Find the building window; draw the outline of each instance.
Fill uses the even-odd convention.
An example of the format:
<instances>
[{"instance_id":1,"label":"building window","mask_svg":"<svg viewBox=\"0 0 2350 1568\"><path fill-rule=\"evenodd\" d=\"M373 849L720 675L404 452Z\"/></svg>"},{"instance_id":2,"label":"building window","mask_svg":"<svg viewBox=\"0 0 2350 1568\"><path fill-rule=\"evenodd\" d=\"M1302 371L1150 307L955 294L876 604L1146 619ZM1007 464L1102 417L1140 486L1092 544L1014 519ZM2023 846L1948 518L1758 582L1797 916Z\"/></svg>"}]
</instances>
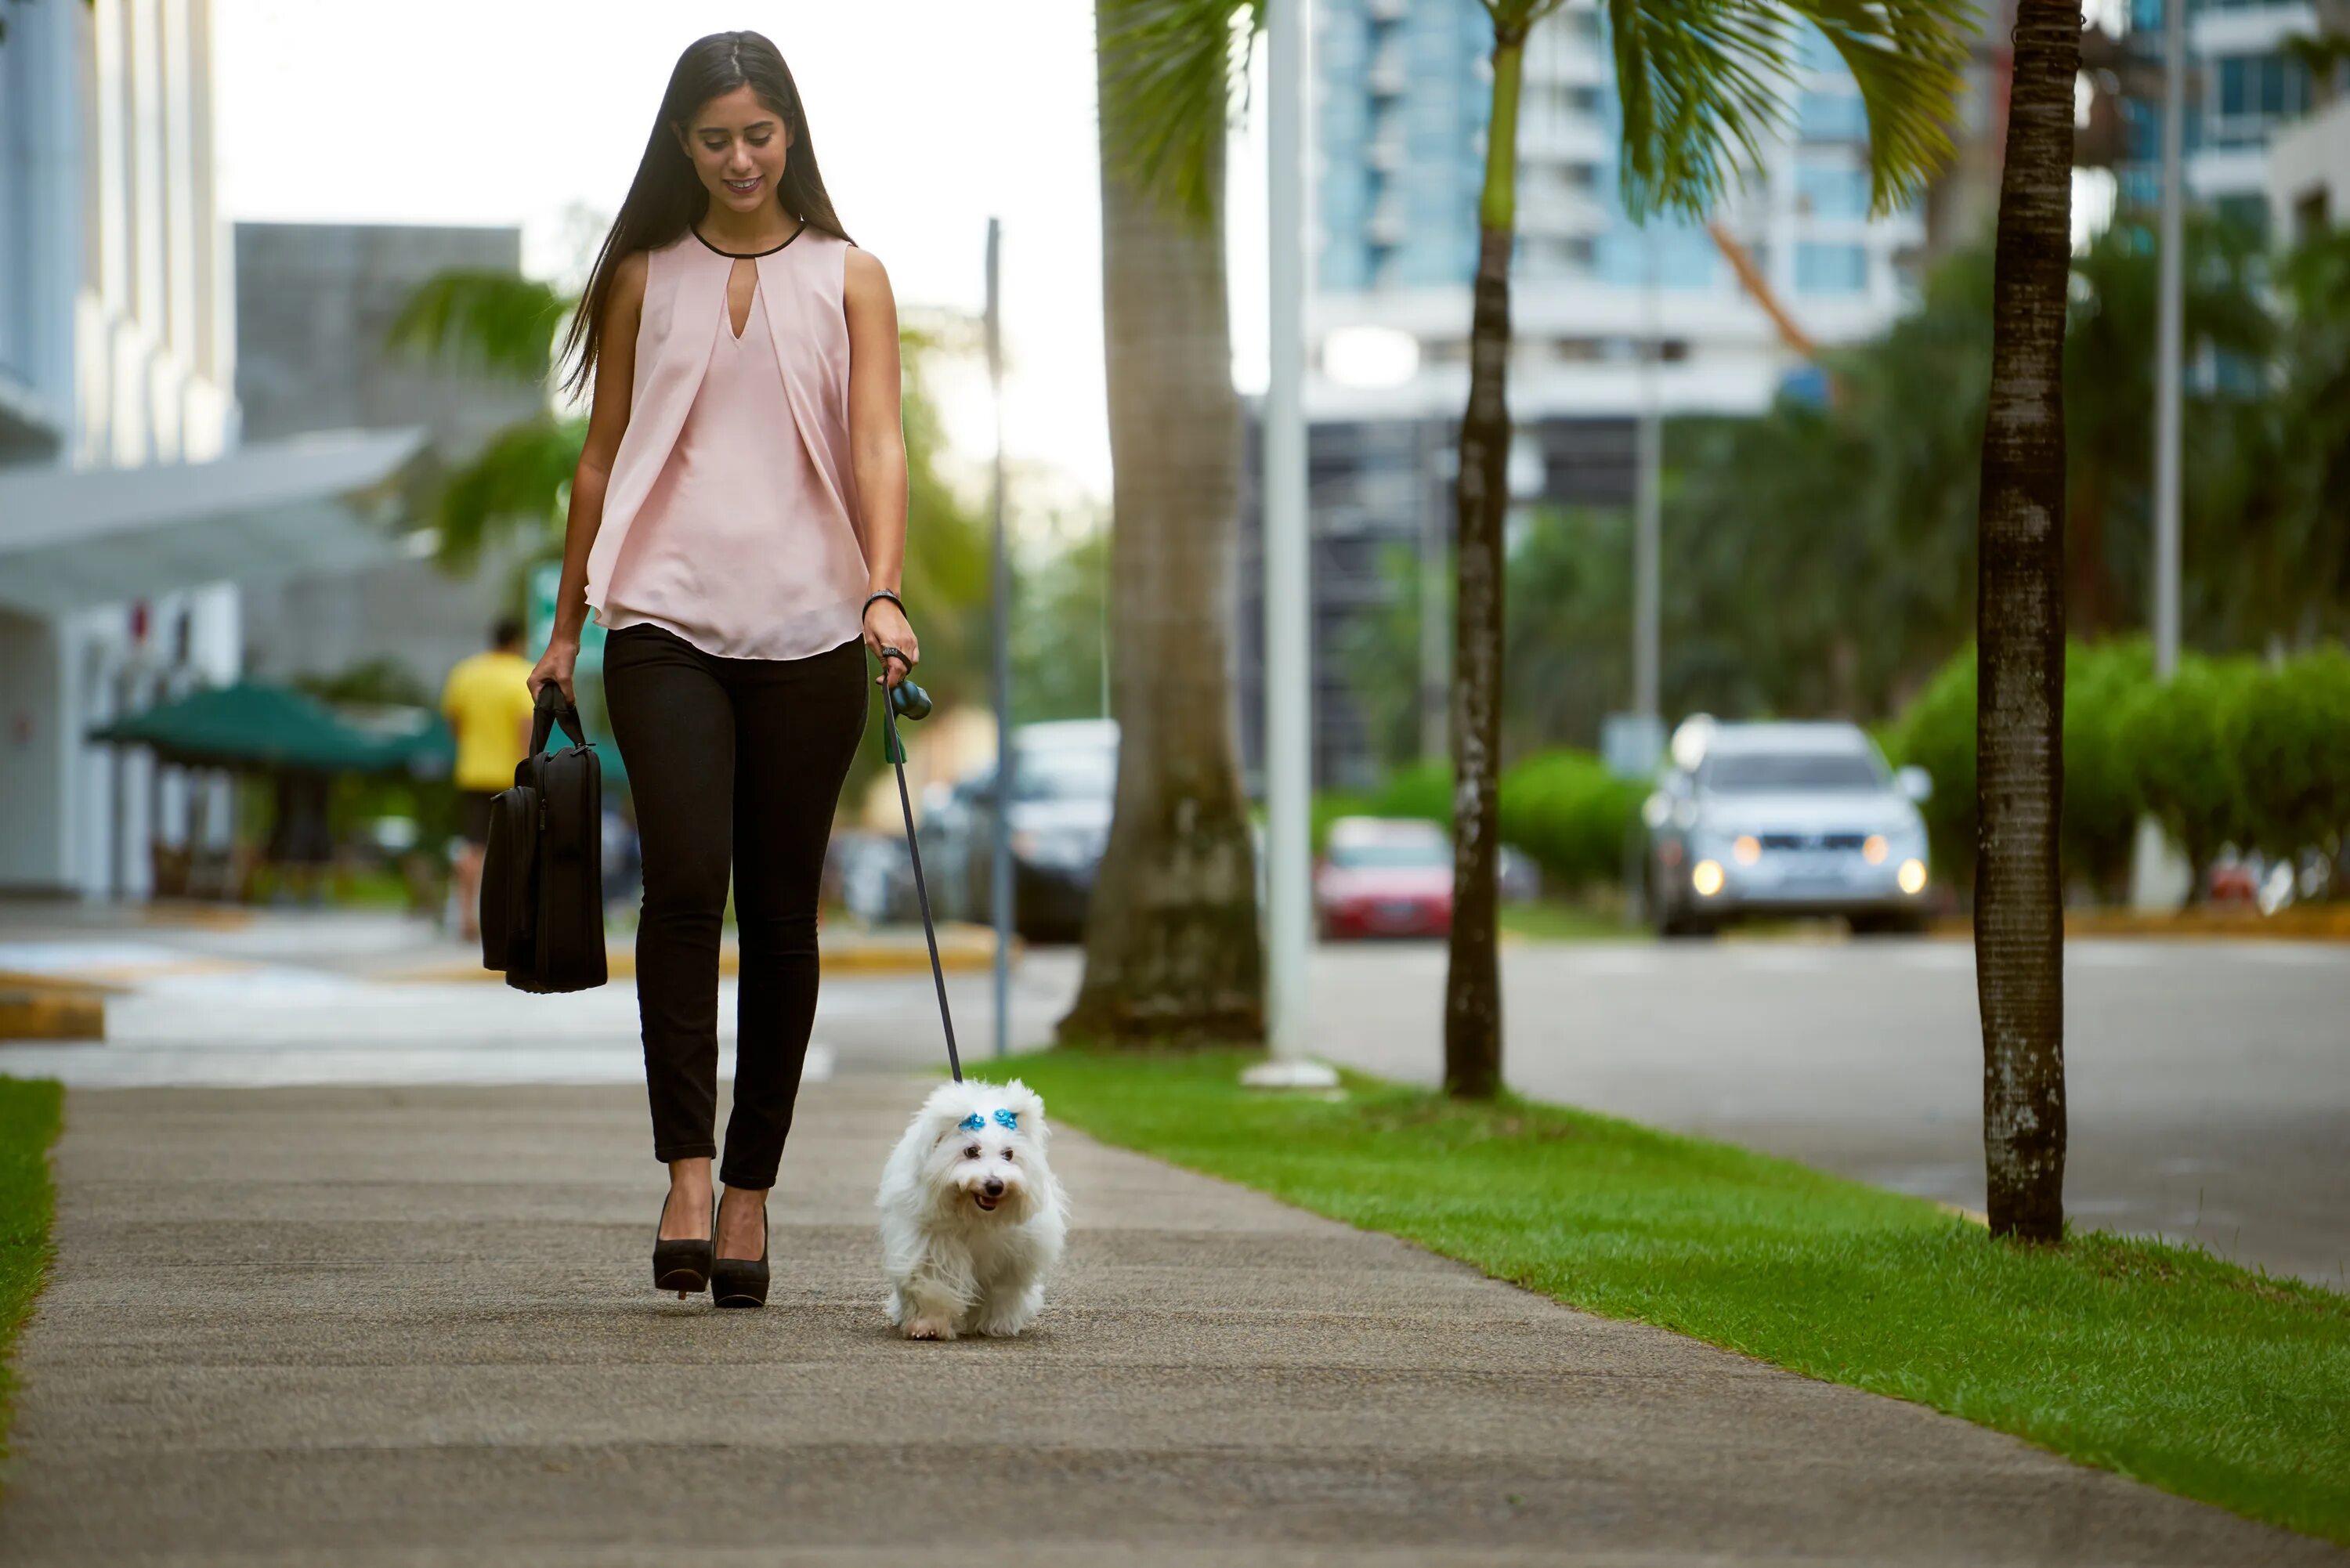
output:
<instances>
[{"instance_id":1,"label":"building window","mask_svg":"<svg viewBox=\"0 0 2350 1568\"><path fill-rule=\"evenodd\" d=\"M1799 98L1799 120L1803 140L1814 141L1866 140L1866 119L1863 100L1856 92L1826 92L1804 91Z\"/></svg>"},{"instance_id":2,"label":"building window","mask_svg":"<svg viewBox=\"0 0 2350 1568\"><path fill-rule=\"evenodd\" d=\"M1859 219L1866 217L1869 197L1869 182L1866 171L1846 166L1803 164L1796 171L1797 210L1812 217L1821 219Z\"/></svg>"},{"instance_id":3,"label":"building window","mask_svg":"<svg viewBox=\"0 0 2350 1568\"><path fill-rule=\"evenodd\" d=\"M1796 286L1799 292L1818 295L1850 294L1865 291L1867 275L1867 259L1865 248L1857 244L1829 244L1801 242L1796 248Z\"/></svg>"},{"instance_id":4,"label":"building window","mask_svg":"<svg viewBox=\"0 0 2350 1568\"><path fill-rule=\"evenodd\" d=\"M2304 113L2309 104L2309 84L2306 67L2301 61L2278 55L2221 57L2214 62L2212 74L2216 80L2216 110L2210 128L2213 141L2223 143L2262 140L2271 121Z\"/></svg>"},{"instance_id":5,"label":"building window","mask_svg":"<svg viewBox=\"0 0 2350 1568\"><path fill-rule=\"evenodd\" d=\"M1799 28L1798 55L1800 68L1814 72L1840 72L1845 68L1841 57L1825 36L1815 27L1804 26Z\"/></svg>"}]
</instances>

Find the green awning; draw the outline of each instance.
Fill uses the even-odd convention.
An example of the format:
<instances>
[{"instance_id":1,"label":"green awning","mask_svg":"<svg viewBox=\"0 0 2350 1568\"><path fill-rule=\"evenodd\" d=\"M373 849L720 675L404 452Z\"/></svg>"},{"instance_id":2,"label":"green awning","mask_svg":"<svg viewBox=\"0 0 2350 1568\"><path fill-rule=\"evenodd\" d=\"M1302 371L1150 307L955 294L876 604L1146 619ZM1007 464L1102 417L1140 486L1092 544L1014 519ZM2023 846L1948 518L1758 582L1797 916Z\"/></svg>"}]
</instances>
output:
<instances>
[{"instance_id":1,"label":"green awning","mask_svg":"<svg viewBox=\"0 0 2350 1568\"><path fill-rule=\"evenodd\" d=\"M446 775L453 758L453 740L440 715L421 710L394 710L366 722L355 722L299 691L274 685L247 682L206 690L123 717L91 732L91 740L149 746L161 760L185 765L252 770L296 770L330 773L407 772L420 777Z\"/></svg>"}]
</instances>

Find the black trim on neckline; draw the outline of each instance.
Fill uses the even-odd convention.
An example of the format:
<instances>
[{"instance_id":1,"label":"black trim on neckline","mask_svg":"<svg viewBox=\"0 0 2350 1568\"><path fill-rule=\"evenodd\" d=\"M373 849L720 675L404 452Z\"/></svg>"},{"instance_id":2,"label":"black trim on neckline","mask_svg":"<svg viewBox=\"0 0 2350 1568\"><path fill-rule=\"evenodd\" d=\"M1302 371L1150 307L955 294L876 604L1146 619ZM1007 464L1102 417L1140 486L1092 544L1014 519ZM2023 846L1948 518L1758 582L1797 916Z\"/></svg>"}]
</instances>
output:
<instances>
[{"instance_id":1,"label":"black trim on neckline","mask_svg":"<svg viewBox=\"0 0 2350 1568\"><path fill-rule=\"evenodd\" d=\"M696 228L690 225L690 233L708 249L714 254L732 259L758 259L774 254L787 247L804 233L808 225L803 219L800 224L785 240L764 251L754 253L734 253L723 250L709 242Z\"/></svg>"}]
</instances>

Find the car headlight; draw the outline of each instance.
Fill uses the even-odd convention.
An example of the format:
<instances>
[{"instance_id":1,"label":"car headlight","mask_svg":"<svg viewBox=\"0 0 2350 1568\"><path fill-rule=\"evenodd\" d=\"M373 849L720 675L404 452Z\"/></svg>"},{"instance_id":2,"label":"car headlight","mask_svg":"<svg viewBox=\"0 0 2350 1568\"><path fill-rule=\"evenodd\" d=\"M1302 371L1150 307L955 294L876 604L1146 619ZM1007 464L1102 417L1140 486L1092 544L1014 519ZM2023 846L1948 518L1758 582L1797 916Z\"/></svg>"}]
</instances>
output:
<instances>
[{"instance_id":1,"label":"car headlight","mask_svg":"<svg viewBox=\"0 0 2350 1568\"><path fill-rule=\"evenodd\" d=\"M1887 858L1890 851L1888 840L1883 834L1873 834L1866 837L1862 846L1862 853L1865 859L1869 865L1881 865Z\"/></svg>"},{"instance_id":2,"label":"car headlight","mask_svg":"<svg viewBox=\"0 0 2350 1568\"><path fill-rule=\"evenodd\" d=\"M1700 897L1711 898L1719 894L1724 886L1725 877L1721 867L1716 860L1705 859L1698 862L1691 871L1691 887Z\"/></svg>"},{"instance_id":3,"label":"car headlight","mask_svg":"<svg viewBox=\"0 0 2350 1568\"><path fill-rule=\"evenodd\" d=\"M1752 866L1761 859L1762 846L1759 839L1752 835L1741 835L1733 841L1731 853L1738 863L1744 866Z\"/></svg>"},{"instance_id":4,"label":"car headlight","mask_svg":"<svg viewBox=\"0 0 2350 1568\"><path fill-rule=\"evenodd\" d=\"M1904 894L1914 896L1921 892L1927 885L1928 877L1926 866L1922 860L1915 857L1903 861L1897 875L1898 885Z\"/></svg>"}]
</instances>

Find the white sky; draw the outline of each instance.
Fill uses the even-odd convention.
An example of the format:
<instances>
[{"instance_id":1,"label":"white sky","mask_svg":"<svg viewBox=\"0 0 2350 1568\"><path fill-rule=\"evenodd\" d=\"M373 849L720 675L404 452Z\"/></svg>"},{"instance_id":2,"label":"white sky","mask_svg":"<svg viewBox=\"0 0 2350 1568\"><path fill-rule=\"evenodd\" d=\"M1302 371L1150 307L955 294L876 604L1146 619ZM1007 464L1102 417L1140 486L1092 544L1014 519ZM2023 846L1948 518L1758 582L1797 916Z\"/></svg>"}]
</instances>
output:
<instances>
[{"instance_id":1,"label":"white sky","mask_svg":"<svg viewBox=\"0 0 2350 1568\"><path fill-rule=\"evenodd\" d=\"M1109 473L1103 390L1091 0L405 0L392 7L345 0L215 0L218 182L225 213L238 220L522 224L527 269L546 275L572 263L578 206L608 218L626 191L675 57L698 36L748 27L774 39L795 72L835 204L850 234L888 265L901 306L982 307L985 220L1002 218L1008 379L1004 421L1009 453L1064 469L1083 490L1106 496ZM1253 136L1234 145L1232 293L1241 379L1263 381L1263 151ZM959 376L941 387L951 436L969 457L983 457L990 431L982 379Z\"/></svg>"}]
</instances>

